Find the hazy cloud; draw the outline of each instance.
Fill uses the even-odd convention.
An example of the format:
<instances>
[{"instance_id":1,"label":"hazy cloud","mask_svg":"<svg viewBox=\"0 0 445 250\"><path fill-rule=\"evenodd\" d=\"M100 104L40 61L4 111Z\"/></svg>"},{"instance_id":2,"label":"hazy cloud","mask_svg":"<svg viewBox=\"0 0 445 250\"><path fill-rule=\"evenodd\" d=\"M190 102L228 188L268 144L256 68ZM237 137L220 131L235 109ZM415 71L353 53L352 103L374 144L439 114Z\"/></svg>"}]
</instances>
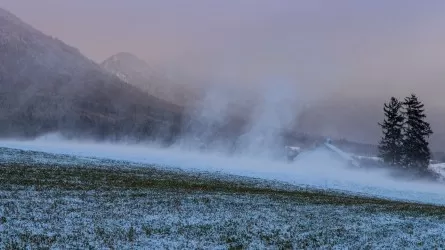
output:
<instances>
[{"instance_id":1,"label":"hazy cloud","mask_svg":"<svg viewBox=\"0 0 445 250\"><path fill-rule=\"evenodd\" d=\"M441 1L312 1L149 1L137 0L131 1L105 0L89 1L85 0L71 1L42 0L38 1L1 0L2 5L36 27L73 45L95 60L100 61L119 51L128 51L139 55L150 62L168 65L192 75L200 74L213 77L230 76L240 82L254 83L265 76L276 75L287 76L310 92L320 91L319 85L326 91L344 91L343 87L348 86L348 91L355 91L364 94L373 94L383 88L387 91L406 85L414 90L425 84L441 88L442 74L445 63L445 34L442 29L445 25L445 2Z\"/></svg>"},{"instance_id":2,"label":"hazy cloud","mask_svg":"<svg viewBox=\"0 0 445 250\"><path fill-rule=\"evenodd\" d=\"M276 76L294 84L299 99L326 98L352 96L358 100L362 97L373 97L383 100L392 95L402 97L412 92L417 92L420 98L431 106L443 107L445 56L445 1L436 0L426 1L403 0L389 1L355 1L351 0L329 1L318 1L314 0L300 1L285 0L279 1L216 1L194 0L190 1L138 0L127 1L113 0L85 0L69 1L47 0L0 0L1 5L37 28L78 48L85 54L98 62L119 51L127 51L136 54L152 64L156 64L207 83L215 81L239 85L248 90L269 79L271 86Z\"/></svg>"}]
</instances>

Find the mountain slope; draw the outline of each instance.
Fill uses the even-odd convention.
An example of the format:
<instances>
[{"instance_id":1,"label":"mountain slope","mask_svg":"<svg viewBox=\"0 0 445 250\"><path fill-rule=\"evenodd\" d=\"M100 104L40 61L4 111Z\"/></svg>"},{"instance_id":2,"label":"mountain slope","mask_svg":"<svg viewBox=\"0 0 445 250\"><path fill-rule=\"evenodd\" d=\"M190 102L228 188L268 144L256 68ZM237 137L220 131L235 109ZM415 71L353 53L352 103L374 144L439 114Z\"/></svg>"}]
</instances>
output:
<instances>
[{"instance_id":1,"label":"mountain slope","mask_svg":"<svg viewBox=\"0 0 445 250\"><path fill-rule=\"evenodd\" d=\"M140 87L149 89L151 88L155 88L158 86L154 86L153 82L157 82L159 85L169 80L158 72L153 69L144 61L132 54L125 52L121 52L112 56L104 61L101 65L104 69L115 75L125 82L136 85Z\"/></svg>"},{"instance_id":2,"label":"mountain slope","mask_svg":"<svg viewBox=\"0 0 445 250\"><path fill-rule=\"evenodd\" d=\"M115 77L81 54L78 50L40 32L5 10L0 9L0 135L5 136L34 136L47 132L59 130L73 135L82 134L92 135L102 138L110 136L121 137L125 135L132 135L136 137L157 133L168 134L177 129L174 125L180 117L181 108L175 105L149 95Z\"/></svg>"},{"instance_id":3,"label":"mountain slope","mask_svg":"<svg viewBox=\"0 0 445 250\"><path fill-rule=\"evenodd\" d=\"M190 100L193 95L190 89L188 89L185 85L174 83L164 74L159 70L153 68L146 62L131 53L124 52L120 52L105 60L101 65L103 68L123 81L139 88L150 94L179 105L184 106L189 98Z\"/></svg>"}]
</instances>

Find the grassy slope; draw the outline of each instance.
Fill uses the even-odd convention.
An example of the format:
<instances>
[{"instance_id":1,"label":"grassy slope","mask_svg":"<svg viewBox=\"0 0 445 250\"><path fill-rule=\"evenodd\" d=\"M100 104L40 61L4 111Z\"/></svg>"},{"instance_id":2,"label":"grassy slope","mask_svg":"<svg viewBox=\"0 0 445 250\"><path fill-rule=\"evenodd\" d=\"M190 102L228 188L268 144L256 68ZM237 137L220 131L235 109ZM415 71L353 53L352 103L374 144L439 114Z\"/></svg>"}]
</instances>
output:
<instances>
[{"instance_id":1,"label":"grassy slope","mask_svg":"<svg viewBox=\"0 0 445 250\"><path fill-rule=\"evenodd\" d=\"M161 248L265 248L295 248L336 246L341 247L423 247L427 248L444 246L443 227L445 211L444 207L353 196L300 188L262 180L203 173L192 173L149 166L134 166L124 162L84 161L78 164L73 157L52 156L23 151L14 152L14 159L7 158L3 150L3 160L0 165L0 248L45 247L61 247L90 248L104 247L121 249L146 246Z\"/></svg>"},{"instance_id":2,"label":"grassy slope","mask_svg":"<svg viewBox=\"0 0 445 250\"><path fill-rule=\"evenodd\" d=\"M221 175L216 175L201 173L192 173L176 170L167 170L154 167L107 168L106 166L100 167L69 167L47 164L39 166L34 165L3 163L0 167L0 187L6 189L13 186L32 187L38 190L56 189L65 190L99 191L124 190L142 191L152 189L159 190L189 192L199 191L210 192L221 192L231 194L241 194L264 195L273 197L290 199L308 204L325 204L351 206L356 205L379 205L379 211L402 211L432 215L445 215L445 207L425 204L413 203L376 198L350 195L319 190L305 189L291 186L279 185L272 187L268 185L274 183L255 179Z\"/></svg>"}]
</instances>

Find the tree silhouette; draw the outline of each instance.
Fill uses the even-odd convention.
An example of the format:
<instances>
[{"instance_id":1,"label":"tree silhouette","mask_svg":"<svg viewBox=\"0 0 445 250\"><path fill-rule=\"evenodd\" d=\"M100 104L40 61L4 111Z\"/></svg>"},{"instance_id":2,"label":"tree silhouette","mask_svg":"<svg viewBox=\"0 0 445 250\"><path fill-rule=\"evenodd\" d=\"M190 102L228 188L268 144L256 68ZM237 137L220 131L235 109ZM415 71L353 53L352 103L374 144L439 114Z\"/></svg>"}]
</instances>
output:
<instances>
[{"instance_id":1,"label":"tree silhouette","mask_svg":"<svg viewBox=\"0 0 445 250\"><path fill-rule=\"evenodd\" d=\"M384 104L384 112L385 118L382 124L380 122L379 124L383 132L383 136L379 143L379 156L383 159L386 164L393 166L399 166L402 164L403 156L403 150L402 146L403 140L403 126L404 118L400 112L401 106L402 108L402 103L394 97L391 97L390 102Z\"/></svg>"},{"instance_id":2,"label":"tree silhouette","mask_svg":"<svg viewBox=\"0 0 445 250\"><path fill-rule=\"evenodd\" d=\"M411 96L405 98L403 104L405 109L403 113L405 117L403 147L403 165L408 168L419 170L426 170L429 164L431 154L427 138L433 133L428 122L425 121L426 116L425 114L424 105L420 102L415 94L411 94Z\"/></svg>"}]
</instances>

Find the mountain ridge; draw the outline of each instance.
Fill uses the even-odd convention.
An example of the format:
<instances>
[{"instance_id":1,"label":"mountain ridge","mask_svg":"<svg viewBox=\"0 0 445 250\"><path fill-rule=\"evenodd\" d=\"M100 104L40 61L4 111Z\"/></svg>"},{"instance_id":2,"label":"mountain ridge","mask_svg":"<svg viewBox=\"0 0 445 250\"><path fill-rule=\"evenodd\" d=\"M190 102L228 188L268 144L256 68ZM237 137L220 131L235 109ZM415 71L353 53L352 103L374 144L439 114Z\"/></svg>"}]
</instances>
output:
<instances>
[{"instance_id":1,"label":"mountain ridge","mask_svg":"<svg viewBox=\"0 0 445 250\"><path fill-rule=\"evenodd\" d=\"M129 135L136 137L144 137L149 134L160 133L175 126L173 120L179 120L183 108L143 92L106 71L102 67L86 57L77 49L66 44L58 39L48 36L22 21L11 13L0 8L0 132L2 136L18 135L28 137L58 130L64 131L69 134L86 134L101 138ZM171 125L165 126L165 121Z\"/></svg>"},{"instance_id":2,"label":"mountain ridge","mask_svg":"<svg viewBox=\"0 0 445 250\"><path fill-rule=\"evenodd\" d=\"M121 80L134 86L152 95L180 106L186 106L191 99L191 96L194 96L193 92L190 88L190 86L185 86L185 84L181 84L171 79L163 72L159 69L154 68L145 61L132 53L126 52L119 52L109 57L100 64L102 68L121 79Z\"/></svg>"}]
</instances>

